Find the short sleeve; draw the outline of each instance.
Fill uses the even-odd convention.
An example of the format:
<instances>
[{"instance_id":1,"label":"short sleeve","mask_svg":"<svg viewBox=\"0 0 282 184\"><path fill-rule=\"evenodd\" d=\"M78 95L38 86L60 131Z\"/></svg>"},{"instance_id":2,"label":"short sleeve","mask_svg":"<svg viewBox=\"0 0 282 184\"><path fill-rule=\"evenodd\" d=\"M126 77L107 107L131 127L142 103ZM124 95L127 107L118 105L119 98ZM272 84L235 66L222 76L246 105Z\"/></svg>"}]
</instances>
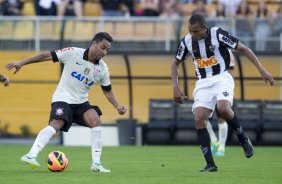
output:
<instances>
[{"instance_id":1,"label":"short sleeve","mask_svg":"<svg viewBox=\"0 0 282 184\"><path fill-rule=\"evenodd\" d=\"M219 43L228 47L232 49L235 49L236 50L239 40L239 39L233 36L228 32L220 28L219 28L217 32L218 39Z\"/></svg>"},{"instance_id":2,"label":"short sleeve","mask_svg":"<svg viewBox=\"0 0 282 184\"><path fill-rule=\"evenodd\" d=\"M107 66L106 69L102 75L101 77L100 84L103 86L107 86L111 84L110 77L110 76Z\"/></svg>"},{"instance_id":3,"label":"short sleeve","mask_svg":"<svg viewBox=\"0 0 282 184\"><path fill-rule=\"evenodd\" d=\"M186 58L188 54L188 50L185 44L185 38L186 37L182 38L180 43L179 43L177 51L175 57L177 60L181 60L181 61L186 59Z\"/></svg>"},{"instance_id":4,"label":"short sleeve","mask_svg":"<svg viewBox=\"0 0 282 184\"><path fill-rule=\"evenodd\" d=\"M73 55L75 51L75 48L73 47L66 47L68 48L64 48L59 50L55 50L50 52L51 53L53 62L57 62L59 61L63 63L64 63L74 57L73 56Z\"/></svg>"}]
</instances>

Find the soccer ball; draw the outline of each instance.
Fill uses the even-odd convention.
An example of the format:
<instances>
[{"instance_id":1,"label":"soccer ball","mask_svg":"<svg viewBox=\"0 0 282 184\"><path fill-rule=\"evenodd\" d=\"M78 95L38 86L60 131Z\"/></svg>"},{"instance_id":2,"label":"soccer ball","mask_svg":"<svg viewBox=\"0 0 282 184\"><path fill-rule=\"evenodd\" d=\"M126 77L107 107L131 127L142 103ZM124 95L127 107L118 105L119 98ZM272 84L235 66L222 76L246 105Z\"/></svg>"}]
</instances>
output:
<instances>
[{"instance_id":1,"label":"soccer ball","mask_svg":"<svg viewBox=\"0 0 282 184\"><path fill-rule=\"evenodd\" d=\"M63 152L59 151L52 151L48 156L46 160L46 163L49 170L53 172L61 172L65 170L67 168L68 164L68 159L67 157Z\"/></svg>"}]
</instances>

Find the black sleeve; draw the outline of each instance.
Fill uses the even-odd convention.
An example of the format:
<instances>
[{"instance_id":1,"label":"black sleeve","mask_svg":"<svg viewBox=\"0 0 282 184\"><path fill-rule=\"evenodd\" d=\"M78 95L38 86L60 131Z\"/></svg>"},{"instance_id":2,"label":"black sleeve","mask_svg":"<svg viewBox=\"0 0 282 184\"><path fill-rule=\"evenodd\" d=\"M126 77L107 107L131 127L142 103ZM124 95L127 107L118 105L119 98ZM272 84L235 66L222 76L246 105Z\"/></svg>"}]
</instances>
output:
<instances>
[{"instance_id":1,"label":"black sleeve","mask_svg":"<svg viewBox=\"0 0 282 184\"><path fill-rule=\"evenodd\" d=\"M181 61L186 59L187 55L188 55L188 51L187 47L185 43L185 38L186 37L182 38L178 46L178 47L175 57L176 59Z\"/></svg>"},{"instance_id":2,"label":"black sleeve","mask_svg":"<svg viewBox=\"0 0 282 184\"><path fill-rule=\"evenodd\" d=\"M102 90L105 91L111 91L112 89L111 84L107 86L103 86L101 85Z\"/></svg>"},{"instance_id":3,"label":"black sleeve","mask_svg":"<svg viewBox=\"0 0 282 184\"><path fill-rule=\"evenodd\" d=\"M236 49L238 45L239 39L233 36L228 32L220 28L218 28L217 32L217 36L219 43L228 47L232 49L236 50Z\"/></svg>"},{"instance_id":4,"label":"black sleeve","mask_svg":"<svg viewBox=\"0 0 282 184\"><path fill-rule=\"evenodd\" d=\"M51 51L50 51L52 58L53 63L54 62L58 62L59 60L55 51L55 50Z\"/></svg>"}]
</instances>

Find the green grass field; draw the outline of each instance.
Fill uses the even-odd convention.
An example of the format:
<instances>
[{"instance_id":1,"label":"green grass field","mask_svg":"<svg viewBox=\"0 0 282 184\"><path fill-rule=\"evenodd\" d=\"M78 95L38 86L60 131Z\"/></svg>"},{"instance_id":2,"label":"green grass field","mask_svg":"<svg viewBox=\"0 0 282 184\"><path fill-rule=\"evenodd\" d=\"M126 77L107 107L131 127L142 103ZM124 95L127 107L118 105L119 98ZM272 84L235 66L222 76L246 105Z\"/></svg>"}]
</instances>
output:
<instances>
[{"instance_id":1,"label":"green grass field","mask_svg":"<svg viewBox=\"0 0 282 184\"><path fill-rule=\"evenodd\" d=\"M47 146L40 154L38 160L42 165L39 169L32 169L21 163L19 158L30 149L30 145L25 146L9 145L0 145L0 183L3 184L7 183L11 184L15 183L19 184L64 183L85 184L89 183L100 184L173 184L195 183L238 184L261 184L282 183L282 147L255 147L255 155L250 159L246 159L241 148L236 146L230 146L226 148L226 156L222 158L215 158L219 171L216 173L201 173L197 172L204 167L205 163L198 146L168 146L120 147L105 147L103 150L103 163L104 167L112 170L112 173L96 173L90 172L91 157L90 148L86 147L77 147ZM52 150L59 150L65 152L69 159L69 165L65 172L59 173L53 173L48 170L45 164L45 158Z\"/></svg>"}]
</instances>

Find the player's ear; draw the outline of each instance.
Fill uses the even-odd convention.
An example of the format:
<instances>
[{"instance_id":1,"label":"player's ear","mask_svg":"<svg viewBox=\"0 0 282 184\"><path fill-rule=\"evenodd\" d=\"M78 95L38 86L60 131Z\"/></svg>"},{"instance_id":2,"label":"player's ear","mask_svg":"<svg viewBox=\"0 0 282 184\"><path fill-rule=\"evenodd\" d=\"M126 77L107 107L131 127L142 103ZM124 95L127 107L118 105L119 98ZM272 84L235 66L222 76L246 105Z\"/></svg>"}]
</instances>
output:
<instances>
[{"instance_id":1,"label":"player's ear","mask_svg":"<svg viewBox=\"0 0 282 184\"><path fill-rule=\"evenodd\" d=\"M94 41L93 40L92 45L95 45L97 43Z\"/></svg>"},{"instance_id":2,"label":"player's ear","mask_svg":"<svg viewBox=\"0 0 282 184\"><path fill-rule=\"evenodd\" d=\"M92 46L94 46L98 44L96 41L93 41L91 45Z\"/></svg>"}]
</instances>

